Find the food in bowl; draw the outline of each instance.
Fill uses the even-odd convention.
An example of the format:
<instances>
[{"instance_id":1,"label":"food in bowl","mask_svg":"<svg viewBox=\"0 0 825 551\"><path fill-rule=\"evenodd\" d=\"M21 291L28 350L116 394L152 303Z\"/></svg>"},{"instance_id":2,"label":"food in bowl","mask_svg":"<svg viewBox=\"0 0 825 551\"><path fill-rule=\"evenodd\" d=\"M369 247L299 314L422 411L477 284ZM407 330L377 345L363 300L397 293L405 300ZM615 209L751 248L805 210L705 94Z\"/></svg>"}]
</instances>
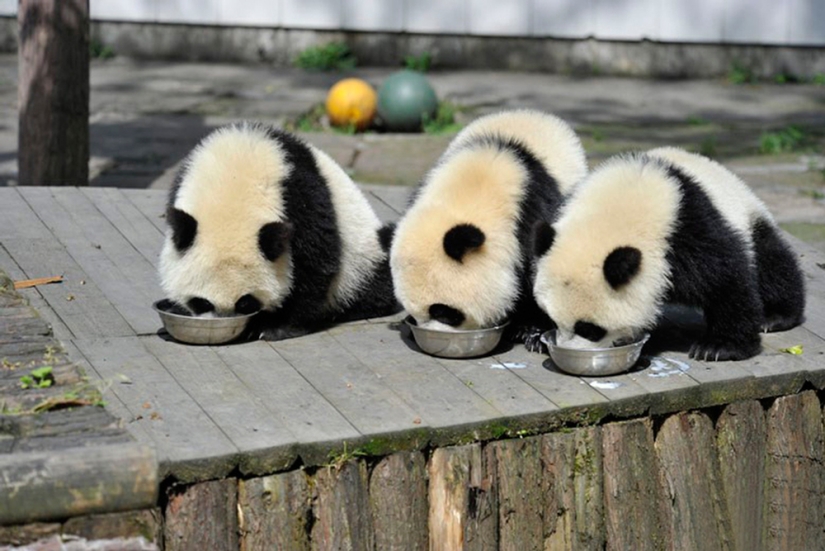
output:
<instances>
[{"instance_id":1,"label":"food in bowl","mask_svg":"<svg viewBox=\"0 0 825 551\"><path fill-rule=\"evenodd\" d=\"M413 317L409 316L405 320L406 325L410 328L417 345L424 352L434 356L450 358L465 358L481 356L493 351L500 341L508 322L493 327L470 330L461 330L453 328L443 329L432 327L423 327L418 325Z\"/></svg>"},{"instance_id":2,"label":"food in bowl","mask_svg":"<svg viewBox=\"0 0 825 551\"><path fill-rule=\"evenodd\" d=\"M249 320L256 312L240 315L221 317L214 316L210 317L194 316L189 311L167 298L154 303L153 308L159 315L165 329L175 340L190 344L223 344L234 340L242 334Z\"/></svg>"},{"instance_id":3,"label":"food in bowl","mask_svg":"<svg viewBox=\"0 0 825 551\"><path fill-rule=\"evenodd\" d=\"M556 343L557 335L556 329L544 333L541 338L541 342L547 346L551 359L558 369L571 374L583 376L605 376L617 374L627 371L633 367L639 358L643 347L650 337L649 333L644 333L636 337L629 342L624 339L615 346L594 348L571 347L566 342L564 346Z\"/></svg>"}]
</instances>

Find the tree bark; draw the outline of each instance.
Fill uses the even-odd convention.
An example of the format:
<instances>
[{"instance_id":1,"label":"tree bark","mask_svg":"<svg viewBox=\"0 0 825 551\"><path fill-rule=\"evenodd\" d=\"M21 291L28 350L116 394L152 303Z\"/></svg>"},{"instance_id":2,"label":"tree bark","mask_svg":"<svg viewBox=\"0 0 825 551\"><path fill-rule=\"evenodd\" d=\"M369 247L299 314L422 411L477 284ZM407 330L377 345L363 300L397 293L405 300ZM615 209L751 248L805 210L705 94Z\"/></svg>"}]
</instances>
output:
<instances>
[{"instance_id":1,"label":"tree bark","mask_svg":"<svg viewBox=\"0 0 825 551\"><path fill-rule=\"evenodd\" d=\"M20 0L18 12L19 42L19 73L18 102L19 108L18 185L59 185L88 186L89 133L89 0Z\"/></svg>"}]
</instances>

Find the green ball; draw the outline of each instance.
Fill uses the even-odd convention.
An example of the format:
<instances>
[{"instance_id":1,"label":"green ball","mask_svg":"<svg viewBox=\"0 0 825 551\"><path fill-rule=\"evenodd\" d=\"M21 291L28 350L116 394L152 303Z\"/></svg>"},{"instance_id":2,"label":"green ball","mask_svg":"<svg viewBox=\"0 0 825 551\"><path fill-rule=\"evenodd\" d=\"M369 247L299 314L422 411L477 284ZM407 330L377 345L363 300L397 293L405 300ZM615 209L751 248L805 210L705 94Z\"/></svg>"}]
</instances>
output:
<instances>
[{"instance_id":1,"label":"green ball","mask_svg":"<svg viewBox=\"0 0 825 551\"><path fill-rule=\"evenodd\" d=\"M408 69L394 73L386 78L378 89L377 112L387 129L394 131L417 131L421 129L423 120L434 117L438 107L438 101L434 90L425 77L419 73Z\"/></svg>"}]
</instances>

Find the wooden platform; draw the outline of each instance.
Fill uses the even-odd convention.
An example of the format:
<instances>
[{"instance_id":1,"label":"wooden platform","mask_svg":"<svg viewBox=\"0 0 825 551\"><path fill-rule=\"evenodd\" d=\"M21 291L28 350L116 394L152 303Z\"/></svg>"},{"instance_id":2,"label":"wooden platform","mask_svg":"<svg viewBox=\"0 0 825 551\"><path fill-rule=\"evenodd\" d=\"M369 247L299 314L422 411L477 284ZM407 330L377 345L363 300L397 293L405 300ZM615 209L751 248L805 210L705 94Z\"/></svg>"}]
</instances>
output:
<instances>
[{"instance_id":1,"label":"wooden platform","mask_svg":"<svg viewBox=\"0 0 825 551\"><path fill-rule=\"evenodd\" d=\"M161 476L189 482L233 476L265 475L299 465L322 465L359 454L384 455L399 449L420 449L552 431L561 426L694 409L748 399L797 393L810 381L817 389L825 386L825 256L796 241L808 286L807 323L791 331L763 336L764 354L745 362L702 363L689 360L682 351L654 350L645 369L607 379L580 378L558 373L541 355L529 353L519 346L474 360L441 360L419 353L395 319L358 322L294 340L205 347L181 345L164 337L151 303L161 297L156 268L164 230L165 192L90 188L0 188L0 266L13 280L63 274L65 282L20 291L50 324L69 355L99 379L108 411L121 420L134 439L156 450ZM363 186L376 210L386 221L397 217L406 200L406 188ZM804 346L801 356L781 351L796 344Z\"/></svg>"}]
</instances>

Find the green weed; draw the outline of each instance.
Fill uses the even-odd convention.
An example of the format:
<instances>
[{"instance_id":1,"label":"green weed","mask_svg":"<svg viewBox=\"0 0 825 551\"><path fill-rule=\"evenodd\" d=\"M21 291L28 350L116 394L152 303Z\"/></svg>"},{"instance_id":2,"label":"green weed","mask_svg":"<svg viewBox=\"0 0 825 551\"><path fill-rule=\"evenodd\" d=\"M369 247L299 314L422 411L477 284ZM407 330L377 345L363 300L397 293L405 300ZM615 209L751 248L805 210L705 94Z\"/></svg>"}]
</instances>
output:
<instances>
[{"instance_id":1,"label":"green weed","mask_svg":"<svg viewBox=\"0 0 825 551\"><path fill-rule=\"evenodd\" d=\"M459 110L456 105L445 101L439 103L437 111L434 117L430 118L425 118L423 122L423 129L426 134L441 134L454 133L461 129L461 124L457 122L455 117Z\"/></svg>"},{"instance_id":2,"label":"green weed","mask_svg":"<svg viewBox=\"0 0 825 551\"><path fill-rule=\"evenodd\" d=\"M739 61L734 61L731 66L728 72L728 80L733 84L744 84L756 82L756 77L751 69L742 65Z\"/></svg>"},{"instance_id":3,"label":"green weed","mask_svg":"<svg viewBox=\"0 0 825 551\"><path fill-rule=\"evenodd\" d=\"M708 136L701 141L699 148L699 153L707 157L715 157L717 153L717 140L716 136Z\"/></svg>"},{"instance_id":4,"label":"green weed","mask_svg":"<svg viewBox=\"0 0 825 551\"><path fill-rule=\"evenodd\" d=\"M776 154L793 151L798 149L805 143L806 137L803 131L793 125L776 132L763 132L760 138L759 152L762 154Z\"/></svg>"},{"instance_id":5,"label":"green weed","mask_svg":"<svg viewBox=\"0 0 825 551\"><path fill-rule=\"evenodd\" d=\"M346 44L336 42L332 42L325 45L313 46L306 49L299 54L294 62L295 66L303 69L324 71L353 69L358 62Z\"/></svg>"},{"instance_id":6,"label":"green weed","mask_svg":"<svg viewBox=\"0 0 825 551\"><path fill-rule=\"evenodd\" d=\"M45 366L32 370L29 375L24 375L20 377L20 385L22 389L39 388L49 388L54 382L54 378L52 374L53 368L50 366Z\"/></svg>"},{"instance_id":7,"label":"green weed","mask_svg":"<svg viewBox=\"0 0 825 551\"><path fill-rule=\"evenodd\" d=\"M692 115L687 118L687 124L691 126L701 126L709 124L708 120L698 116Z\"/></svg>"},{"instance_id":8,"label":"green weed","mask_svg":"<svg viewBox=\"0 0 825 551\"><path fill-rule=\"evenodd\" d=\"M407 69L424 73L430 70L432 58L428 52L425 52L417 56L413 55L407 55L404 59L404 67Z\"/></svg>"},{"instance_id":9,"label":"green weed","mask_svg":"<svg viewBox=\"0 0 825 551\"><path fill-rule=\"evenodd\" d=\"M100 40L92 39L89 44L89 54L91 59L110 59L115 57L115 52L110 46L103 44Z\"/></svg>"}]
</instances>

